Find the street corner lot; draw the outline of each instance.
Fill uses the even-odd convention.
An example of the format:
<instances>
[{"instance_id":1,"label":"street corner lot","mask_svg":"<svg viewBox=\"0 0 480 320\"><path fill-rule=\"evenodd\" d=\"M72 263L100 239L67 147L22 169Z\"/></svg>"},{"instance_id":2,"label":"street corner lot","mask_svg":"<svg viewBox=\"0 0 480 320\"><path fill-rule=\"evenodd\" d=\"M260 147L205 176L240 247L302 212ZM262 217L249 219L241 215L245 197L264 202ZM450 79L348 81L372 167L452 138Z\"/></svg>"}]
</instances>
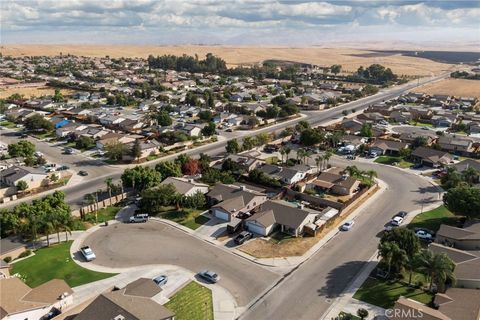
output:
<instances>
[{"instance_id":1,"label":"street corner lot","mask_svg":"<svg viewBox=\"0 0 480 320\"><path fill-rule=\"evenodd\" d=\"M218 273L221 278L218 284L228 290L236 300L239 306L244 306L272 284L279 276L279 275L245 259L190 235L178 229L158 221L151 221L141 224L116 224L101 228L87 237L82 245L87 245L91 247L97 256L96 260L92 263L106 267L121 268L155 264L161 264L176 265L187 269L195 273L208 269Z\"/></svg>"}]
</instances>

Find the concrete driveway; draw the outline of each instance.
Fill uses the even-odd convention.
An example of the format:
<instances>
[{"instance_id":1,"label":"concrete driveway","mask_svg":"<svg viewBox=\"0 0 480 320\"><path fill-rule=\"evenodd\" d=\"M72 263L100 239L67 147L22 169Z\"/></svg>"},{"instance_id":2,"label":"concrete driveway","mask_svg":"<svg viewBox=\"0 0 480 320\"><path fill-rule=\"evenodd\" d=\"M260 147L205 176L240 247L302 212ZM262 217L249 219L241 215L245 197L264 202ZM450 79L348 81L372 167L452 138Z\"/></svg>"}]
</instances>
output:
<instances>
[{"instance_id":1,"label":"concrete driveway","mask_svg":"<svg viewBox=\"0 0 480 320\"><path fill-rule=\"evenodd\" d=\"M88 245L93 249L97 257L93 264L107 267L122 268L154 264L165 264L176 265L190 270L195 273L207 269L217 272L221 277L219 284L231 293L239 306L245 306L252 300L273 284L279 277L279 275L234 254L194 237L166 224L156 221L150 221L142 224L124 224L118 223L107 227L101 228L87 237L83 244Z\"/></svg>"}]
</instances>

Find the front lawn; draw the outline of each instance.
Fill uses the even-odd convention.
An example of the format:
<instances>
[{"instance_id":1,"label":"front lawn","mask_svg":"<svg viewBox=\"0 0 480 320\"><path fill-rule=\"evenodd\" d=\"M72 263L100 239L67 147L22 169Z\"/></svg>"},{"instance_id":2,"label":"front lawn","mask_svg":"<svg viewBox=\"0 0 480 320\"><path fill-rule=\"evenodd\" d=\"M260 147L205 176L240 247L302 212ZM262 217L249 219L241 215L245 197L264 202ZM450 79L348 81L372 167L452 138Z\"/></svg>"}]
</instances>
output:
<instances>
[{"instance_id":1,"label":"front lawn","mask_svg":"<svg viewBox=\"0 0 480 320\"><path fill-rule=\"evenodd\" d=\"M294 237L280 232L276 233L268 240L260 238L252 239L238 249L256 258L269 258L293 256L302 256L314 245L318 242L321 236L317 235L317 237Z\"/></svg>"},{"instance_id":2,"label":"front lawn","mask_svg":"<svg viewBox=\"0 0 480 320\"><path fill-rule=\"evenodd\" d=\"M16 128L16 124L7 120L5 120L0 122L0 126L12 129L12 128Z\"/></svg>"},{"instance_id":3,"label":"front lawn","mask_svg":"<svg viewBox=\"0 0 480 320\"><path fill-rule=\"evenodd\" d=\"M433 300L434 295L430 293L427 293L422 290L409 287L399 282L391 282L369 277L354 295L353 298L378 306L387 309L393 307L397 299L401 296L417 301L424 304L428 304Z\"/></svg>"},{"instance_id":4,"label":"front lawn","mask_svg":"<svg viewBox=\"0 0 480 320\"><path fill-rule=\"evenodd\" d=\"M73 261L70 255L70 249L72 241L62 243L34 251L36 255L12 264L12 274L19 273L25 281L30 287L36 287L48 281L56 278L65 280L71 287L75 287L81 285L110 277L117 274L95 272L81 267Z\"/></svg>"},{"instance_id":5,"label":"front lawn","mask_svg":"<svg viewBox=\"0 0 480 320\"><path fill-rule=\"evenodd\" d=\"M213 311L213 302L211 290L193 281L192 281L171 297L169 302L164 305L166 307L175 313L175 318L178 320L214 320Z\"/></svg>"},{"instance_id":6,"label":"front lawn","mask_svg":"<svg viewBox=\"0 0 480 320\"><path fill-rule=\"evenodd\" d=\"M373 161L376 163L391 165L394 165L395 162L397 166L401 168L407 168L411 167L414 163L405 160L401 157L397 156L380 156Z\"/></svg>"},{"instance_id":7,"label":"front lawn","mask_svg":"<svg viewBox=\"0 0 480 320\"><path fill-rule=\"evenodd\" d=\"M443 205L427 212L424 212L416 216L408 226L410 228L424 228L437 232L441 224L445 224L455 226L459 224L461 217L456 216L452 213Z\"/></svg>"},{"instance_id":8,"label":"front lawn","mask_svg":"<svg viewBox=\"0 0 480 320\"><path fill-rule=\"evenodd\" d=\"M210 220L206 216L199 215L204 211L196 209L183 209L177 210L173 209L175 210L165 212L160 214L160 217L166 219L173 221L194 230L198 228Z\"/></svg>"}]
</instances>

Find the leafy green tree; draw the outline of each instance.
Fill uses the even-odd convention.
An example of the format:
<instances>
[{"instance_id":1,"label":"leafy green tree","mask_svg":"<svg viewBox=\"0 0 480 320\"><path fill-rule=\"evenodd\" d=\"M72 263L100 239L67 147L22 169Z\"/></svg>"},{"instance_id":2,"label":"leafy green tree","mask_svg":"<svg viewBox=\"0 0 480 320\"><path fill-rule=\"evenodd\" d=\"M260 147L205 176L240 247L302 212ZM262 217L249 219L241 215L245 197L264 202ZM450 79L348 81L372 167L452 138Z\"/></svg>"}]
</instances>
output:
<instances>
[{"instance_id":1,"label":"leafy green tree","mask_svg":"<svg viewBox=\"0 0 480 320\"><path fill-rule=\"evenodd\" d=\"M159 163L155 166L155 170L159 172L164 179L170 177L180 177L182 174L181 166L179 163L172 161L165 161Z\"/></svg>"},{"instance_id":2,"label":"leafy green tree","mask_svg":"<svg viewBox=\"0 0 480 320\"><path fill-rule=\"evenodd\" d=\"M1 239L10 235L14 235L18 233L21 223L21 221L18 215L11 210L5 209L0 209L0 225L2 226L0 229L0 233Z\"/></svg>"},{"instance_id":3,"label":"leafy green tree","mask_svg":"<svg viewBox=\"0 0 480 320\"><path fill-rule=\"evenodd\" d=\"M179 195L175 188L172 184L165 184L155 187L144 190L141 194L141 199L139 203L139 207L142 212L146 212L154 215L160 213L164 211L164 207L173 205L178 198Z\"/></svg>"},{"instance_id":4,"label":"leafy green tree","mask_svg":"<svg viewBox=\"0 0 480 320\"><path fill-rule=\"evenodd\" d=\"M27 182L23 180L22 180L18 181L18 182L16 186L19 191L24 191L28 189L28 187L29 187Z\"/></svg>"},{"instance_id":5,"label":"leafy green tree","mask_svg":"<svg viewBox=\"0 0 480 320\"><path fill-rule=\"evenodd\" d=\"M157 115L156 119L159 126L168 126L172 125L173 121L168 112L164 111L160 111Z\"/></svg>"},{"instance_id":6,"label":"leafy green tree","mask_svg":"<svg viewBox=\"0 0 480 320\"><path fill-rule=\"evenodd\" d=\"M109 143L105 145L106 156L111 160L113 161L117 161L121 160L123 156L126 152L126 148L124 144L118 141L114 141Z\"/></svg>"},{"instance_id":7,"label":"leafy green tree","mask_svg":"<svg viewBox=\"0 0 480 320\"><path fill-rule=\"evenodd\" d=\"M47 131L51 131L55 128L53 123L43 117L43 116L39 114L35 114L25 119L24 125L26 129L33 131L43 130Z\"/></svg>"},{"instance_id":8,"label":"leafy green tree","mask_svg":"<svg viewBox=\"0 0 480 320\"><path fill-rule=\"evenodd\" d=\"M412 148L415 149L419 147L426 146L427 144L427 140L426 138L422 136L419 136L415 138L412 144Z\"/></svg>"},{"instance_id":9,"label":"leafy green tree","mask_svg":"<svg viewBox=\"0 0 480 320\"><path fill-rule=\"evenodd\" d=\"M324 141L325 137L324 133L317 129L306 129L301 132L300 139L300 143L305 146L311 146L322 143Z\"/></svg>"},{"instance_id":10,"label":"leafy green tree","mask_svg":"<svg viewBox=\"0 0 480 320\"><path fill-rule=\"evenodd\" d=\"M8 147L8 154L12 157L23 157L27 158L29 157L33 157L33 156L35 152L35 145L29 141L25 140L22 140L17 143L9 144Z\"/></svg>"},{"instance_id":11,"label":"leafy green tree","mask_svg":"<svg viewBox=\"0 0 480 320\"><path fill-rule=\"evenodd\" d=\"M133 160L137 160L141 157L142 153L140 142L137 138L134 143L131 150L131 156L135 159Z\"/></svg>"},{"instance_id":12,"label":"leafy green tree","mask_svg":"<svg viewBox=\"0 0 480 320\"><path fill-rule=\"evenodd\" d=\"M474 184L479 182L480 176L480 171L479 171L474 168L469 166L469 167L465 169L462 173L463 180L469 184L471 186L475 185Z\"/></svg>"},{"instance_id":13,"label":"leafy green tree","mask_svg":"<svg viewBox=\"0 0 480 320\"><path fill-rule=\"evenodd\" d=\"M330 69L331 72L336 75L341 72L342 66L337 64L335 64L331 66Z\"/></svg>"},{"instance_id":14,"label":"leafy green tree","mask_svg":"<svg viewBox=\"0 0 480 320\"><path fill-rule=\"evenodd\" d=\"M360 133L361 136L364 137L371 137L373 136L372 125L368 123L364 123L361 128Z\"/></svg>"},{"instance_id":15,"label":"leafy green tree","mask_svg":"<svg viewBox=\"0 0 480 320\"><path fill-rule=\"evenodd\" d=\"M202 135L207 137L215 135L216 131L216 128L215 123L211 122L210 122L205 126L203 127L201 131Z\"/></svg>"},{"instance_id":16,"label":"leafy green tree","mask_svg":"<svg viewBox=\"0 0 480 320\"><path fill-rule=\"evenodd\" d=\"M194 175L200 172L200 165L198 160L194 159L190 159L182 166L182 170L183 174L188 175Z\"/></svg>"},{"instance_id":17,"label":"leafy green tree","mask_svg":"<svg viewBox=\"0 0 480 320\"><path fill-rule=\"evenodd\" d=\"M190 156L184 153L183 154L179 154L175 160L175 162L182 166L186 163L191 159Z\"/></svg>"},{"instance_id":18,"label":"leafy green tree","mask_svg":"<svg viewBox=\"0 0 480 320\"><path fill-rule=\"evenodd\" d=\"M213 112L209 110L203 110L198 113L198 115L199 119L205 122L210 122L212 120L213 116Z\"/></svg>"},{"instance_id":19,"label":"leafy green tree","mask_svg":"<svg viewBox=\"0 0 480 320\"><path fill-rule=\"evenodd\" d=\"M416 271L425 275L429 280L429 290L432 291L433 284L436 284L439 291L443 292L443 289L447 280L454 282L455 278L454 274L455 264L445 253L441 253L437 254L430 250L426 249L416 255L415 258Z\"/></svg>"},{"instance_id":20,"label":"leafy green tree","mask_svg":"<svg viewBox=\"0 0 480 320\"><path fill-rule=\"evenodd\" d=\"M461 173L457 171L455 167L448 167L445 175L441 177L441 183L443 188L445 189L449 189L454 188L458 186L463 182L463 178Z\"/></svg>"},{"instance_id":21,"label":"leafy green tree","mask_svg":"<svg viewBox=\"0 0 480 320\"><path fill-rule=\"evenodd\" d=\"M199 158L200 167L202 171L210 167L211 157L208 155L204 153L200 153Z\"/></svg>"},{"instance_id":22,"label":"leafy green tree","mask_svg":"<svg viewBox=\"0 0 480 320\"><path fill-rule=\"evenodd\" d=\"M137 166L133 168L129 168L125 170L121 177L122 182L125 187L131 187L139 191L156 186L161 182L162 177L160 173L154 169L147 167Z\"/></svg>"},{"instance_id":23,"label":"leafy green tree","mask_svg":"<svg viewBox=\"0 0 480 320\"><path fill-rule=\"evenodd\" d=\"M181 199L182 205L183 207L188 208L200 209L205 208L206 204L206 199L205 195L201 192L200 193L199 191L194 194L189 196L183 196L182 201Z\"/></svg>"},{"instance_id":24,"label":"leafy green tree","mask_svg":"<svg viewBox=\"0 0 480 320\"><path fill-rule=\"evenodd\" d=\"M364 309L365 308L361 308L357 310L357 314L362 320L368 317L369 313L368 310Z\"/></svg>"},{"instance_id":25,"label":"leafy green tree","mask_svg":"<svg viewBox=\"0 0 480 320\"><path fill-rule=\"evenodd\" d=\"M372 95L378 93L379 90L378 87L375 86L370 84L368 84L362 89L363 94L368 95Z\"/></svg>"},{"instance_id":26,"label":"leafy green tree","mask_svg":"<svg viewBox=\"0 0 480 320\"><path fill-rule=\"evenodd\" d=\"M248 136L244 138L242 144L242 150L250 150L254 148L256 146L257 142L255 138L253 137L248 137Z\"/></svg>"},{"instance_id":27,"label":"leafy green tree","mask_svg":"<svg viewBox=\"0 0 480 320\"><path fill-rule=\"evenodd\" d=\"M258 145L262 145L266 144L271 141L271 136L269 134L265 133L259 133L261 134L256 135L255 139L256 139Z\"/></svg>"},{"instance_id":28,"label":"leafy green tree","mask_svg":"<svg viewBox=\"0 0 480 320\"><path fill-rule=\"evenodd\" d=\"M84 150L92 149L94 146L95 148L95 140L91 137L86 136L82 136L78 138L75 143L76 144L76 148L81 149L86 149Z\"/></svg>"},{"instance_id":29,"label":"leafy green tree","mask_svg":"<svg viewBox=\"0 0 480 320\"><path fill-rule=\"evenodd\" d=\"M241 150L241 148L237 140L236 139L232 139L232 140L227 141L226 149L227 153L234 154L239 153Z\"/></svg>"},{"instance_id":30,"label":"leafy green tree","mask_svg":"<svg viewBox=\"0 0 480 320\"><path fill-rule=\"evenodd\" d=\"M450 189L444 194L443 199L445 205L448 209L454 213L459 215L463 215L471 219L480 218L480 189L475 187L471 187L466 185L460 185Z\"/></svg>"},{"instance_id":31,"label":"leafy green tree","mask_svg":"<svg viewBox=\"0 0 480 320\"><path fill-rule=\"evenodd\" d=\"M52 99L55 102L61 102L65 101L65 100L60 90L61 89L55 89L54 95Z\"/></svg>"}]
</instances>

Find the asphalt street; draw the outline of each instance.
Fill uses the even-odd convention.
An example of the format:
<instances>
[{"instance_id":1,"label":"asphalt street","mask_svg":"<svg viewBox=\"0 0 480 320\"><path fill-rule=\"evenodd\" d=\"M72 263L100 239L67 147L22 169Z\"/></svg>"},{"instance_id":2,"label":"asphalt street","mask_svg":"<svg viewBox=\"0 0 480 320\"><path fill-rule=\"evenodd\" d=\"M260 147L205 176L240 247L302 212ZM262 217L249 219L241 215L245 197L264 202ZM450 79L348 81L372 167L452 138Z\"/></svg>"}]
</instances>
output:
<instances>
[{"instance_id":1,"label":"asphalt street","mask_svg":"<svg viewBox=\"0 0 480 320\"><path fill-rule=\"evenodd\" d=\"M260 266L225 250L194 237L169 225L156 221L150 221L142 224L124 224L120 223L102 228L89 236L83 243L92 248L97 257L94 263L98 265L117 268L139 266L153 264L168 264L180 266L195 272L199 272L207 269L218 273L221 278L218 284L227 289L235 298L239 306L245 306L281 276Z\"/></svg>"},{"instance_id":2,"label":"asphalt street","mask_svg":"<svg viewBox=\"0 0 480 320\"><path fill-rule=\"evenodd\" d=\"M251 307L241 318L246 319L282 319L286 320L309 319L319 319L329 308L334 298L339 296L356 276L374 253L378 244L379 234L389 220L400 210L411 211L426 206L439 199L439 191L424 179L414 174L409 174L393 167L365 163L355 162L356 166L363 170L373 169L377 171L379 177L389 185L386 191L371 205L358 215L353 228L348 232L340 232L320 250L277 286L267 295ZM339 157L335 157L329 162L333 165L342 166L352 165L352 161L346 160Z\"/></svg>"}]
</instances>

